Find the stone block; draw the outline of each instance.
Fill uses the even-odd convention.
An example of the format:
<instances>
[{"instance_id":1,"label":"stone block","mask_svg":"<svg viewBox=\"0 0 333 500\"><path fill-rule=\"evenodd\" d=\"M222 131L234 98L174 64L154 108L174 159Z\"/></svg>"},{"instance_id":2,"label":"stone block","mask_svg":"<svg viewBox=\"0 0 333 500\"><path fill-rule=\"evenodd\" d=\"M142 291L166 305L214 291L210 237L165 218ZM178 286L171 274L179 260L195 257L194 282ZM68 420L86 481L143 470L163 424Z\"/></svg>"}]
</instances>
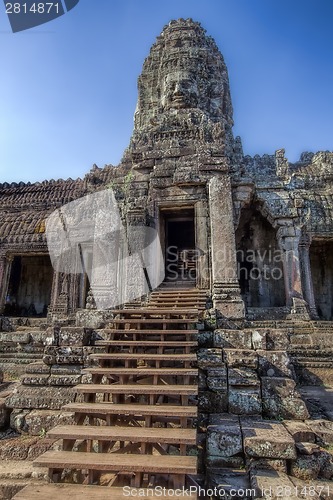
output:
<instances>
[{"instance_id":1,"label":"stone block","mask_svg":"<svg viewBox=\"0 0 333 500\"><path fill-rule=\"evenodd\" d=\"M44 351L43 362L48 365L61 364L67 364L71 365L78 364L83 364L84 360L83 354L84 356L83 348L81 347L61 346L63 347L51 346L47 346Z\"/></svg>"},{"instance_id":2,"label":"stone block","mask_svg":"<svg viewBox=\"0 0 333 500\"><path fill-rule=\"evenodd\" d=\"M296 443L303 442L315 443L315 434L311 428L305 423L300 421L288 420L284 420L283 424L287 430L291 435Z\"/></svg>"},{"instance_id":3,"label":"stone block","mask_svg":"<svg viewBox=\"0 0 333 500\"><path fill-rule=\"evenodd\" d=\"M237 367L257 369L258 367L258 356L256 352L251 350L229 349L224 349L224 359L229 367Z\"/></svg>"},{"instance_id":4,"label":"stone block","mask_svg":"<svg viewBox=\"0 0 333 500\"><path fill-rule=\"evenodd\" d=\"M62 326L59 333L58 340L59 346L84 346L89 345L91 337L91 329L80 327L76 327Z\"/></svg>"},{"instance_id":5,"label":"stone block","mask_svg":"<svg viewBox=\"0 0 333 500\"><path fill-rule=\"evenodd\" d=\"M229 412L234 414L241 415L261 415L262 411L260 388L250 387L240 387L230 386L228 394L228 404Z\"/></svg>"},{"instance_id":6,"label":"stone block","mask_svg":"<svg viewBox=\"0 0 333 500\"><path fill-rule=\"evenodd\" d=\"M25 432L26 432L25 419L26 415L29 413L29 410L15 409L13 409L10 414L10 428L18 432L18 433Z\"/></svg>"},{"instance_id":7,"label":"stone block","mask_svg":"<svg viewBox=\"0 0 333 500\"><path fill-rule=\"evenodd\" d=\"M327 420L321 419L316 420L307 420L305 422L314 433L317 442L321 444L329 445L333 444L333 422Z\"/></svg>"},{"instance_id":8,"label":"stone block","mask_svg":"<svg viewBox=\"0 0 333 500\"><path fill-rule=\"evenodd\" d=\"M89 310L86 309L77 311L76 316L76 327L84 327L94 329L106 328L108 324L113 318L114 316L112 312L104 310Z\"/></svg>"},{"instance_id":9,"label":"stone block","mask_svg":"<svg viewBox=\"0 0 333 500\"><path fill-rule=\"evenodd\" d=\"M211 489L210 488L224 491L224 495L218 498L225 500L230 500L234 499L243 498L239 496L235 496L235 492L245 492L250 490L250 485L248 475L244 470L234 470L219 468L212 468L207 468L207 475L206 479L207 489Z\"/></svg>"},{"instance_id":10,"label":"stone block","mask_svg":"<svg viewBox=\"0 0 333 500\"><path fill-rule=\"evenodd\" d=\"M58 341L57 335L58 333L58 329L53 327L50 327L46 329L45 335L43 341L43 345L46 346L53 346L57 345Z\"/></svg>"},{"instance_id":11,"label":"stone block","mask_svg":"<svg viewBox=\"0 0 333 500\"><path fill-rule=\"evenodd\" d=\"M214 337L214 336L213 332L209 331L201 331L198 335L197 337L198 345L201 348L208 348L213 347Z\"/></svg>"},{"instance_id":12,"label":"stone block","mask_svg":"<svg viewBox=\"0 0 333 500\"><path fill-rule=\"evenodd\" d=\"M10 411L7 407L6 402L4 398L0 398L0 429L2 429L4 428L8 425L9 421Z\"/></svg>"},{"instance_id":13,"label":"stone block","mask_svg":"<svg viewBox=\"0 0 333 500\"><path fill-rule=\"evenodd\" d=\"M31 340L29 332L10 332L6 333L0 333L0 343L4 343L23 344L28 344Z\"/></svg>"},{"instance_id":14,"label":"stone block","mask_svg":"<svg viewBox=\"0 0 333 500\"><path fill-rule=\"evenodd\" d=\"M214 347L224 348L245 349L251 349L251 330L225 330L219 329L214 331Z\"/></svg>"},{"instance_id":15,"label":"stone block","mask_svg":"<svg viewBox=\"0 0 333 500\"><path fill-rule=\"evenodd\" d=\"M289 356L286 352L282 351L257 351L259 358L259 375L266 377L286 377L293 378L293 372L292 367Z\"/></svg>"},{"instance_id":16,"label":"stone block","mask_svg":"<svg viewBox=\"0 0 333 500\"><path fill-rule=\"evenodd\" d=\"M61 411L62 412L51 410L34 410L27 413L24 417L24 425L27 432L31 435L35 435L37 436L48 431L57 425L74 425L74 413Z\"/></svg>"},{"instance_id":17,"label":"stone block","mask_svg":"<svg viewBox=\"0 0 333 500\"><path fill-rule=\"evenodd\" d=\"M35 346L44 346L44 343L46 334L44 330L32 330L34 331L30 331L31 343Z\"/></svg>"},{"instance_id":18,"label":"stone block","mask_svg":"<svg viewBox=\"0 0 333 500\"><path fill-rule=\"evenodd\" d=\"M287 329L269 329L267 332L267 338L266 336L267 342L266 349L273 351L280 351L278 350L287 351L290 344L289 333Z\"/></svg>"},{"instance_id":19,"label":"stone block","mask_svg":"<svg viewBox=\"0 0 333 500\"><path fill-rule=\"evenodd\" d=\"M200 349L197 353L198 367L202 369L209 368L216 368L225 366L222 360L222 349L216 349L210 348L208 349Z\"/></svg>"},{"instance_id":20,"label":"stone block","mask_svg":"<svg viewBox=\"0 0 333 500\"><path fill-rule=\"evenodd\" d=\"M206 380L207 386L210 390L215 391L227 390L227 371L225 366L221 368L208 368L207 371L207 376Z\"/></svg>"},{"instance_id":21,"label":"stone block","mask_svg":"<svg viewBox=\"0 0 333 500\"><path fill-rule=\"evenodd\" d=\"M240 469L244 469L244 460L242 456L220 457L222 456L206 456L206 459L205 464L207 468L221 468Z\"/></svg>"},{"instance_id":22,"label":"stone block","mask_svg":"<svg viewBox=\"0 0 333 500\"><path fill-rule=\"evenodd\" d=\"M208 425L207 432L206 450L208 456L221 457L230 457L242 453L243 449L242 444L242 437L239 423L235 424L235 422L231 420L227 421L220 425Z\"/></svg>"},{"instance_id":23,"label":"stone block","mask_svg":"<svg viewBox=\"0 0 333 500\"><path fill-rule=\"evenodd\" d=\"M281 500L298 500L298 496L293 483L287 474L274 470L262 469L264 470L257 470L251 471L250 475L251 487L255 490L256 494L254 498L258 499Z\"/></svg>"},{"instance_id":24,"label":"stone block","mask_svg":"<svg viewBox=\"0 0 333 500\"><path fill-rule=\"evenodd\" d=\"M38 387L18 386L18 387L9 398L7 398L6 403L9 408L20 409L42 409L59 410L62 406L75 400L76 391L72 388L62 387Z\"/></svg>"},{"instance_id":25,"label":"stone block","mask_svg":"<svg viewBox=\"0 0 333 500\"><path fill-rule=\"evenodd\" d=\"M11 460L15 461L22 460L27 460L29 450L30 446L34 445L38 441L38 437L29 437L25 436L23 437L15 437L11 439L0 440L0 457L2 461Z\"/></svg>"},{"instance_id":26,"label":"stone block","mask_svg":"<svg viewBox=\"0 0 333 500\"><path fill-rule=\"evenodd\" d=\"M281 377L262 377L262 394L263 412L266 417L280 419L290 419L303 420L309 417L308 411L304 402L300 397L294 381L290 379Z\"/></svg>"},{"instance_id":27,"label":"stone block","mask_svg":"<svg viewBox=\"0 0 333 500\"><path fill-rule=\"evenodd\" d=\"M247 469L251 472L258 470L267 470L281 472L287 474L287 460L279 459L257 458L247 458L246 463Z\"/></svg>"},{"instance_id":28,"label":"stone block","mask_svg":"<svg viewBox=\"0 0 333 500\"><path fill-rule=\"evenodd\" d=\"M319 445L314 443L301 442L297 442L296 445L296 447L298 454L303 455L312 455L319 452L321 450Z\"/></svg>"},{"instance_id":29,"label":"stone block","mask_svg":"<svg viewBox=\"0 0 333 500\"><path fill-rule=\"evenodd\" d=\"M320 460L319 462L318 456L312 455L299 455L296 459L291 461L290 473L293 476L304 481L309 480L317 479L319 475L321 467Z\"/></svg>"},{"instance_id":30,"label":"stone block","mask_svg":"<svg viewBox=\"0 0 333 500\"><path fill-rule=\"evenodd\" d=\"M74 386L80 383L81 381L81 375L79 374L63 374L61 375L50 375L49 379L48 380L48 384L51 386Z\"/></svg>"},{"instance_id":31,"label":"stone block","mask_svg":"<svg viewBox=\"0 0 333 500\"><path fill-rule=\"evenodd\" d=\"M53 448L56 441L57 440L46 438L42 438L44 439L39 439L33 444L29 447L28 455L27 456L27 460L33 461L34 460L41 455L47 451Z\"/></svg>"},{"instance_id":32,"label":"stone block","mask_svg":"<svg viewBox=\"0 0 333 500\"><path fill-rule=\"evenodd\" d=\"M203 390L207 390L207 379L206 372L200 369L198 369L198 385L199 389Z\"/></svg>"},{"instance_id":33,"label":"stone block","mask_svg":"<svg viewBox=\"0 0 333 500\"><path fill-rule=\"evenodd\" d=\"M243 441L245 454L249 457L261 458L280 459L286 460L291 459L296 459L297 456L295 444L293 439L283 425L280 422L259 420L248 418L249 419L241 418L241 425L243 436Z\"/></svg>"},{"instance_id":34,"label":"stone block","mask_svg":"<svg viewBox=\"0 0 333 500\"><path fill-rule=\"evenodd\" d=\"M48 385L49 375L50 374L25 374L21 376L21 382L23 385L30 386L28 385L37 386L43 386Z\"/></svg>"},{"instance_id":35,"label":"stone block","mask_svg":"<svg viewBox=\"0 0 333 500\"><path fill-rule=\"evenodd\" d=\"M34 362L36 363L31 363L27 365L26 370L26 374L49 374L51 369L50 366L49 366L42 362Z\"/></svg>"},{"instance_id":36,"label":"stone block","mask_svg":"<svg viewBox=\"0 0 333 500\"><path fill-rule=\"evenodd\" d=\"M228 368L228 382L230 386L252 386L257 387L261 384L256 371L250 368Z\"/></svg>"},{"instance_id":37,"label":"stone block","mask_svg":"<svg viewBox=\"0 0 333 500\"><path fill-rule=\"evenodd\" d=\"M255 350L266 350L266 339L268 331L269 330L263 329L256 329L251 331L251 338L252 348Z\"/></svg>"},{"instance_id":38,"label":"stone block","mask_svg":"<svg viewBox=\"0 0 333 500\"><path fill-rule=\"evenodd\" d=\"M50 373L53 375L80 375L82 370L82 365L52 365L50 369Z\"/></svg>"},{"instance_id":39,"label":"stone block","mask_svg":"<svg viewBox=\"0 0 333 500\"><path fill-rule=\"evenodd\" d=\"M198 400L198 408L200 412L209 413L223 413L227 411L228 405L228 400L227 391L211 392L213 391L199 391Z\"/></svg>"}]
</instances>

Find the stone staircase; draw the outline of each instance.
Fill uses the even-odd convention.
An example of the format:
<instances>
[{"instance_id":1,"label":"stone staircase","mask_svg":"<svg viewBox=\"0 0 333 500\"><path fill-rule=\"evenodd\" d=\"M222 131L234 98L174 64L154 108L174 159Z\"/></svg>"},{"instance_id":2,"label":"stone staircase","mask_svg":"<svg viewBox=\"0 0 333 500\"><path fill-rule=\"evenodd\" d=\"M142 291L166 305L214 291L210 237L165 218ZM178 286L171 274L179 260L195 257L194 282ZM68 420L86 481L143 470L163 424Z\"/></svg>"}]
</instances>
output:
<instances>
[{"instance_id":1,"label":"stone staircase","mask_svg":"<svg viewBox=\"0 0 333 500\"><path fill-rule=\"evenodd\" d=\"M60 425L49 431L48 437L63 441L62 451L50 450L38 457L35 463L36 467L48 468L51 483L38 488L27 486L15 498L19 499L58 498L59 494L66 498L116 499L125 496L122 487L144 488L161 487L169 489L174 493L175 489L186 487L188 477L193 483L197 470L195 420L197 416L197 376L195 348L197 331L198 307L204 308L205 295L194 289L191 293L182 294L169 292L162 298L162 292L155 292L149 307L118 310L113 311L114 317L106 329L96 330L98 351L90 355L91 366L83 370L85 381L75 387L78 400L63 407L64 412L74 412L75 425ZM148 493L141 498L151 498ZM185 496L194 499L195 495Z\"/></svg>"}]
</instances>

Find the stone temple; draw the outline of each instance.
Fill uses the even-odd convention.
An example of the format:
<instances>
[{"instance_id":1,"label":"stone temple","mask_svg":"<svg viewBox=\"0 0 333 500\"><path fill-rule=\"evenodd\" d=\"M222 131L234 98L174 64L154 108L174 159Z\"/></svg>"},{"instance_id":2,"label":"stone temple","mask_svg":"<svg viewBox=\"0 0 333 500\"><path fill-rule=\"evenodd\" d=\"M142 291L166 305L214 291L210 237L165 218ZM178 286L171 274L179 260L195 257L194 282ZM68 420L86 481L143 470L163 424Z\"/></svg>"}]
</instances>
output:
<instances>
[{"instance_id":1,"label":"stone temple","mask_svg":"<svg viewBox=\"0 0 333 500\"><path fill-rule=\"evenodd\" d=\"M180 19L165 26L146 59L139 80L133 134L119 166L93 167L83 180L53 180L36 183L0 184L0 372L4 374L0 395L0 424L3 430L0 445L0 498L37 499L53 498L59 494L66 498L123 498L122 487L141 488L160 486L173 490L192 487L190 498L205 498L196 488L215 489L214 498L303 498L316 490L316 498L333 498L333 403L332 399L333 297L333 231L332 202L333 152L303 153L297 163L289 163L282 148L271 155L245 156L240 138L233 136L233 114L227 68L216 43L196 21ZM97 250L95 245L80 246L71 256L74 273L52 264L47 238L47 218L54 212L65 214L67 204L110 190L114 194L122 224L121 244L111 247L117 266L107 260L102 274L91 271ZM141 236L145 228L153 229L162 245L152 262L163 269L164 281L155 289L153 266L147 269L143 258L140 270L125 268L119 256L126 250L129 255L145 246ZM118 297L117 307L99 307L109 292L106 276L112 275L113 291ZM140 280L147 284L140 296L127 301L129 288ZM73 239L80 240L79 223ZM26 475L14 473L22 467Z\"/></svg>"}]
</instances>

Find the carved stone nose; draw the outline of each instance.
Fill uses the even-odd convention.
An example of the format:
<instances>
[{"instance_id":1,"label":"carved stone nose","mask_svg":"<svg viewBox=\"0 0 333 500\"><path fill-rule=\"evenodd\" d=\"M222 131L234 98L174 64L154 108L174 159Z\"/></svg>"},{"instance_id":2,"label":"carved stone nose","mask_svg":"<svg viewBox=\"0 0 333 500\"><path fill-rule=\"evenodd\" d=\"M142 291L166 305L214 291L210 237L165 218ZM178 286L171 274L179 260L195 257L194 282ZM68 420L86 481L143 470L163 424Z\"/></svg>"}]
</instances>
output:
<instances>
[{"instance_id":1,"label":"carved stone nose","mask_svg":"<svg viewBox=\"0 0 333 500\"><path fill-rule=\"evenodd\" d=\"M183 93L182 88L180 84L181 83L176 83L174 91L175 96L176 95L182 95Z\"/></svg>"}]
</instances>

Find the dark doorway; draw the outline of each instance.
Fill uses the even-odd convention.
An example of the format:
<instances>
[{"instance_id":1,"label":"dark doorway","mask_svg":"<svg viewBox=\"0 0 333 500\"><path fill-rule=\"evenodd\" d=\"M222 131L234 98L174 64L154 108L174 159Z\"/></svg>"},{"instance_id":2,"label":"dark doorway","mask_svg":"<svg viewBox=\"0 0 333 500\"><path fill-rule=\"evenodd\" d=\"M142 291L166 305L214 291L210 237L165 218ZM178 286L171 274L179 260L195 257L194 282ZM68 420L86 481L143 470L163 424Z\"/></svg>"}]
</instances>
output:
<instances>
[{"instance_id":1,"label":"dark doorway","mask_svg":"<svg viewBox=\"0 0 333 500\"><path fill-rule=\"evenodd\" d=\"M333 320L333 241L316 240L312 242L310 249L310 258L315 302L320 319L325 320Z\"/></svg>"},{"instance_id":2,"label":"dark doorway","mask_svg":"<svg viewBox=\"0 0 333 500\"><path fill-rule=\"evenodd\" d=\"M46 316L47 312L47 308L50 302L51 291L53 275L53 270L50 259L48 255L38 255L34 256L15 256L12 263L8 289L6 297L5 309L4 313L8 315L17 316Z\"/></svg>"},{"instance_id":3,"label":"dark doorway","mask_svg":"<svg viewBox=\"0 0 333 500\"><path fill-rule=\"evenodd\" d=\"M276 237L276 231L254 206L242 210L240 221L236 234L238 276L242 297L247 306L251 308L259 308L282 307L286 304L283 272L282 259L281 253L278 247Z\"/></svg>"},{"instance_id":4,"label":"dark doorway","mask_svg":"<svg viewBox=\"0 0 333 500\"><path fill-rule=\"evenodd\" d=\"M181 281L196 282L196 259L195 238L194 213L194 209L185 209L178 211L165 211L163 215L165 231L165 249L166 281Z\"/></svg>"}]
</instances>

